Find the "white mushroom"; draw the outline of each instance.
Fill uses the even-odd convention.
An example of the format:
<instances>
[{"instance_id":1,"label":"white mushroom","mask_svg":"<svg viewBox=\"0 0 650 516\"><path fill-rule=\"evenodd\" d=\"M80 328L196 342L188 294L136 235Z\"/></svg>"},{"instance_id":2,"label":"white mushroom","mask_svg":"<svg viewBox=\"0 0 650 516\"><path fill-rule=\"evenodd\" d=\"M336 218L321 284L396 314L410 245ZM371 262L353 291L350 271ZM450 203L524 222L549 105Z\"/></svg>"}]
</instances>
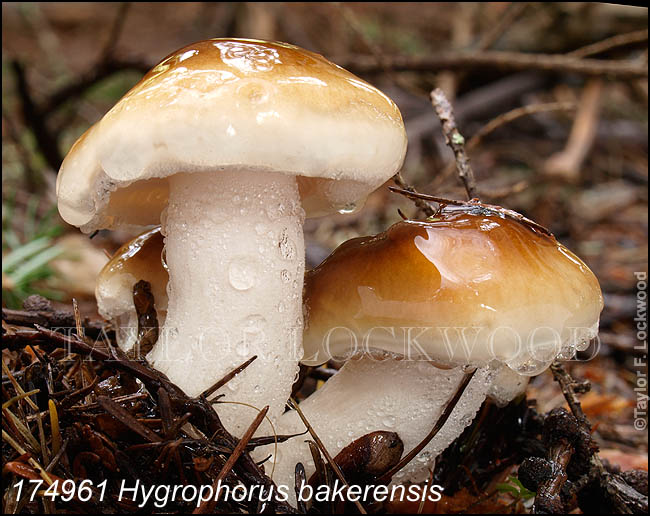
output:
<instances>
[{"instance_id":1,"label":"white mushroom","mask_svg":"<svg viewBox=\"0 0 650 516\"><path fill-rule=\"evenodd\" d=\"M226 400L270 407L270 418L281 415L301 358L302 312L301 296L304 267L303 216L350 210L398 170L405 155L406 139L402 119L395 104L375 88L318 55L287 44L247 40L212 39L177 50L155 67L98 122L77 141L62 165L57 184L59 211L65 220L87 232L97 229L162 224L169 275L169 304L165 324L157 344L147 358L189 395L197 395L253 354L259 358L221 391ZM250 408L227 405L220 412L230 432L241 434L250 422Z\"/></svg>"},{"instance_id":2,"label":"white mushroom","mask_svg":"<svg viewBox=\"0 0 650 516\"><path fill-rule=\"evenodd\" d=\"M332 456L353 440L371 431L390 430L401 436L406 454L427 435L458 387L468 366L479 367L445 426L424 449L393 481L424 481L437 456L470 424L487 395L503 405L525 390L529 377L544 371L556 357L569 358L596 336L603 300L597 279L583 262L551 236L489 209L479 207L447 210L428 221L403 221L374 237L355 238L341 245L317 268L307 273L305 281L305 364L318 365L333 357L350 359L327 383L299 405ZM275 460L275 481L293 486L294 465L300 460L306 467L308 477L314 469L308 448L300 437L281 444ZM278 433L286 434L304 431L304 426L293 410L280 417ZM391 355L379 361L371 350L380 350ZM260 457L273 451L269 447L258 451Z\"/></svg>"}]
</instances>

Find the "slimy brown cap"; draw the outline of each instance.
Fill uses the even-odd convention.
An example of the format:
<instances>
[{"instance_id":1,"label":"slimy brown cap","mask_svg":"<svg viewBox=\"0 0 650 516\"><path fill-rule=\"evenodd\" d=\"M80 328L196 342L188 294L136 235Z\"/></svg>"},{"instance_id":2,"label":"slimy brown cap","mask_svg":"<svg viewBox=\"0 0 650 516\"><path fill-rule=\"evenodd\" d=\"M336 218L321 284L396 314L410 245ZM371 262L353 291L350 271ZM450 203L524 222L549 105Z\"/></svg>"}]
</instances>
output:
<instances>
[{"instance_id":1,"label":"slimy brown cap","mask_svg":"<svg viewBox=\"0 0 650 516\"><path fill-rule=\"evenodd\" d=\"M583 262L554 238L520 222L485 209L454 208L446 210L430 221L402 221L377 236L353 239L340 246L319 266L305 275L305 365L321 364L332 356L345 356L371 347L412 357L424 357L446 365L470 364L478 365L495 359L506 363L522 374L535 374L559 354L574 351L595 335L603 301L598 281Z\"/></svg>"},{"instance_id":2,"label":"slimy brown cap","mask_svg":"<svg viewBox=\"0 0 650 516\"><path fill-rule=\"evenodd\" d=\"M406 136L400 112L394 103L377 89L319 55L285 43L237 39L210 39L184 47L165 58L149 72L98 122L77 141L63 162L57 181L58 206L63 219L87 232L97 229L158 224L168 198L168 177L179 172L215 172L242 169L277 172L297 176L304 209L310 216L348 208L352 203L360 201L400 169L406 150Z\"/></svg>"}]
</instances>

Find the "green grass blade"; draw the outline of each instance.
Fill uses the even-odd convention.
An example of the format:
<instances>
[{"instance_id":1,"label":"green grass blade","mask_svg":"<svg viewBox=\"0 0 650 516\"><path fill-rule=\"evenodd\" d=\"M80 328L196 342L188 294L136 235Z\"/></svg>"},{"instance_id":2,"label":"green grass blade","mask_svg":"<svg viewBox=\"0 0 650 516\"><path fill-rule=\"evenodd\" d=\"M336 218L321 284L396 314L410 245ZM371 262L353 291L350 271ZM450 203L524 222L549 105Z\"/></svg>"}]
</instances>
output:
<instances>
[{"instance_id":1,"label":"green grass blade","mask_svg":"<svg viewBox=\"0 0 650 516\"><path fill-rule=\"evenodd\" d=\"M3 257L2 272L6 273L14 268L31 256L42 251L51 245L51 240L47 237L41 237L19 247L15 249Z\"/></svg>"},{"instance_id":2,"label":"green grass blade","mask_svg":"<svg viewBox=\"0 0 650 516\"><path fill-rule=\"evenodd\" d=\"M8 275L16 285L20 285L37 277L48 277L52 272L43 269L49 262L60 255L64 252L63 248L55 245L46 249L35 255L15 269L16 270Z\"/></svg>"}]
</instances>

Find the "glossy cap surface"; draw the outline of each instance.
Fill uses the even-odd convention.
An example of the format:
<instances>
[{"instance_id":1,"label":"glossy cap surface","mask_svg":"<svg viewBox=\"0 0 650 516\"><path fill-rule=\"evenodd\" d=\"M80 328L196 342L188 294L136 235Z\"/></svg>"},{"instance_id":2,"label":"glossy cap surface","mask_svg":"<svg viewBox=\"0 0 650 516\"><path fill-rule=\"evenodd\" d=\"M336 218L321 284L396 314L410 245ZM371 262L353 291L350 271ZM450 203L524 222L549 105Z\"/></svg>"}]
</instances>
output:
<instances>
[{"instance_id":1,"label":"glossy cap surface","mask_svg":"<svg viewBox=\"0 0 650 516\"><path fill-rule=\"evenodd\" d=\"M88 232L95 229L157 224L167 201L168 191L167 177L178 172L218 172L225 169L248 169L279 172L297 176L303 205L308 215L317 215L348 208L390 178L401 166L406 149L406 135L399 110L391 100L377 89L319 55L285 43L230 39L213 39L195 43L174 52L147 73L104 117L79 138L63 162L57 182L59 210L64 219Z\"/></svg>"},{"instance_id":2,"label":"glossy cap surface","mask_svg":"<svg viewBox=\"0 0 650 516\"><path fill-rule=\"evenodd\" d=\"M370 348L377 348L416 359L424 358L446 365L468 364L479 365L495 359L506 363L521 374L536 374L558 355L570 353L595 336L603 301L598 281L586 265L553 237L492 210L456 208L446 210L433 221L402 221L377 236L353 239L340 246L318 267L306 274L304 299L305 311L304 363L310 365L322 364L332 356L348 356Z\"/></svg>"}]
</instances>

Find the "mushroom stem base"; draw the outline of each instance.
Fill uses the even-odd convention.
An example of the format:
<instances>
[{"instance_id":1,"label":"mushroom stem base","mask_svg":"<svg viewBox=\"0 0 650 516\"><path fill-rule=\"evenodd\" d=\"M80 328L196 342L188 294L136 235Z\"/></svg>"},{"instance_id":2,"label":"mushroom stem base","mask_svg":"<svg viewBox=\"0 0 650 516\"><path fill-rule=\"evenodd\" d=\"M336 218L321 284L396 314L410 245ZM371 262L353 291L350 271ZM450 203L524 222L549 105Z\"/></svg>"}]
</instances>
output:
<instances>
[{"instance_id":1,"label":"mushroom stem base","mask_svg":"<svg viewBox=\"0 0 650 516\"><path fill-rule=\"evenodd\" d=\"M295 178L284 174L241 169L211 173L179 174L171 178L168 208L162 219L165 242L165 258L169 273L169 303L167 317L158 342L148 357L154 365L191 396L196 396L255 354L257 359L216 393L225 395L219 400L235 403L219 406L219 414L228 430L240 436L257 413L242 402L260 408L270 405L269 416L273 419L282 413L298 368L298 361L302 354L302 281L304 270L303 212ZM272 431L262 425L259 434Z\"/></svg>"},{"instance_id":2,"label":"mushroom stem base","mask_svg":"<svg viewBox=\"0 0 650 516\"><path fill-rule=\"evenodd\" d=\"M457 389L464 375L463 368L439 369L427 361L392 358L378 359L368 355L350 360L316 392L300 403L301 411L333 457L352 441L370 432L382 430L396 432L404 443L404 453L411 451L430 431ZM426 447L402 470L392 478L395 484L407 481L418 482L426 480L436 458L472 421L484 400L497 371L487 366L478 369L454 409L448 421ZM271 454L266 470L268 474L275 465L274 482L293 486L295 465L299 461L303 463L308 477L316 470L305 437L296 437L278 445L278 452L274 453L273 446L258 448L252 454L258 461ZM305 428L295 410L281 416L276 429L278 434L290 434L304 432ZM289 500L294 501L291 489Z\"/></svg>"}]
</instances>

